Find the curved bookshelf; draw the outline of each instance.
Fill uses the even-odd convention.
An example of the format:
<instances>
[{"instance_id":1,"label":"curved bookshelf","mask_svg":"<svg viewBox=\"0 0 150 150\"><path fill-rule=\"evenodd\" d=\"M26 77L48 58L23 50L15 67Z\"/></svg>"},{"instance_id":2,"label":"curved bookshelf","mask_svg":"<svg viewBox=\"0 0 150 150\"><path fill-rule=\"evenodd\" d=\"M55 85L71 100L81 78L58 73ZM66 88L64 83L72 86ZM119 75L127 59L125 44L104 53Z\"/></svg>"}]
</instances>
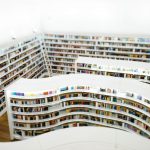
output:
<instances>
[{"instance_id":1,"label":"curved bookshelf","mask_svg":"<svg viewBox=\"0 0 150 150\"><path fill-rule=\"evenodd\" d=\"M16 82L8 87L5 92L6 92L8 112L9 124L11 136L11 139L22 139L38 135L47 132L63 128L82 126L104 126L124 130L130 132L134 132L143 136L150 138L150 94L141 89L141 94L138 94L140 90L141 86L146 88L149 87L147 84L141 83L135 80L132 81L127 79L120 79L111 77L93 75L83 74L71 74L69 75L62 75L49 78L41 79L21 79ZM127 86L121 87L123 86L116 85L122 80L122 84L126 82ZM136 88L130 87L130 83L136 84ZM21 87L20 84L28 84L28 86ZM133 89L133 92L126 92L131 89L129 88ZM111 81L116 84L109 83ZM106 83L106 85L100 84L102 83Z\"/></svg>"}]
</instances>

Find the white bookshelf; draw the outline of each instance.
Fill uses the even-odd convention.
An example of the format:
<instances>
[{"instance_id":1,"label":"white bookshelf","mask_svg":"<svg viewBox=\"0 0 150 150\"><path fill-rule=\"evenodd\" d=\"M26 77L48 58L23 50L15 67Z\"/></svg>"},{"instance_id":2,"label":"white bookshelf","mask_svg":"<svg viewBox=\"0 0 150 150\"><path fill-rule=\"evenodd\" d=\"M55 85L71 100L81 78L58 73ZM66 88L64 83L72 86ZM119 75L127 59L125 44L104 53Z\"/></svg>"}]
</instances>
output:
<instances>
[{"instance_id":1,"label":"white bookshelf","mask_svg":"<svg viewBox=\"0 0 150 150\"><path fill-rule=\"evenodd\" d=\"M135 80L124 79L104 76L91 75L87 74L71 74L67 75L61 75L48 78L38 79L20 79L6 88L6 92L8 112L9 124L11 139L24 139L38 135L47 132L63 128L83 126L102 126L114 128L136 133L146 137L150 139L150 96L149 92L150 88L148 84L142 83Z\"/></svg>"},{"instance_id":2,"label":"white bookshelf","mask_svg":"<svg viewBox=\"0 0 150 150\"><path fill-rule=\"evenodd\" d=\"M47 62L52 63L51 68L51 72L53 73L57 73L56 69L57 67L60 71L59 66L55 66L55 62L60 61L63 66L66 67L65 63L63 62L72 62L74 63L78 56L84 56L100 58L116 59L121 60L137 61L141 62L145 62L149 63L150 61L150 47L149 38L126 37L117 37L111 36L113 37L94 35L89 35L63 34L45 34L43 35L44 41L44 45L46 52L48 56L47 58ZM75 70L74 66L71 70ZM69 73L69 69L68 72L66 73Z\"/></svg>"},{"instance_id":3,"label":"white bookshelf","mask_svg":"<svg viewBox=\"0 0 150 150\"><path fill-rule=\"evenodd\" d=\"M75 72L78 73L82 73L93 74L109 76L124 78L136 79L143 82L150 83L150 63L140 62L131 61L119 60L106 59L96 58L82 57L80 57L76 60L75 65Z\"/></svg>"},{"instance_id":4,"label":"white bookshelf","mask_svg":"<svg viewBox=\"0 0 150 150\"><path fill-rule=\"evenodd\" d=\"M140 62L150 63L150 38L144 38L116 36L95 35L89 34L84 35L80 34L73 34L69 33L59 34L51 33L53 34L44 33L46 34L38 34L33 37L26 39L21 40L13 45L8 47L1 50L0 55L0 113L5 107L5 100L3 92L4 88L16 80L21 77L30 78L37 78L42 77L43 73L47 72L48 76L51 76L59 74L66 74L75 73L75 62L78 57L90 57L110 59L117 60L127 60L131 62L135 61Z\"/></svg>"},{"instance_id":5,"label":"white bookshelf","mask_svg":"<svg viewBox=\"0 0 150 150\"><path fill-rule=\"evenodd\" d=\"M4 49L0 56L0 94L0 116L6 112L6 105L4 93L4 89L10 84L20 78L20 77L33 78L36 76L38 77L37 73L38 74L39 72L39 76L44 72L46 71L45 66L44 60L43 59L43 55L41 52L41 45L39 40L37 37L33 37L25 41L19 43L15 46L14 46Z\"/></svg>"}]
</instances>

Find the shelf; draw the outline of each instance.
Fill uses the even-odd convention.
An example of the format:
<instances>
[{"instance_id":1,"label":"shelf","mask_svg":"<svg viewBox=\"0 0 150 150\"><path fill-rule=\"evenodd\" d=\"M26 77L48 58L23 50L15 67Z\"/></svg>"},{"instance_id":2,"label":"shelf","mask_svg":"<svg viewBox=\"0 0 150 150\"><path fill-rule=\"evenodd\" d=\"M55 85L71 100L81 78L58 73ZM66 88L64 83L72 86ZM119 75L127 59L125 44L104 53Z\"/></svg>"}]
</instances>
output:
<instances>
[{"instance_id":1,"label":"shelf","mask_svg":"<svg viewBox=\"0 0 150 150\"><path fill-rule=\"evenodd\" d=\"M70 123L74 124L82 122L88 126L100 124L106 126L118 128L119 127L124 130L137 133L149 138L150 136L150 125L149 127L150 119L149 115L150 111L149 104L147 103L147 99L145 99L140 95L128 92L126 93L121 93L117 90L108 88L95 88L87 86L83 86L65 86L58 89L54 89L50 91L46 91L31 93L12 92L10 96L10 110L12 118L11 119L11 124L13 124L12 137L15 138L15 134L19 134L21 139L29 135L32 137L38 135L35 131L40 131L40 134L45 133L45 129L51 131L56 129L59 127L71 127ZM43 94L43 98L37 98L42 96Z\"/></svg>"}]
</instances>

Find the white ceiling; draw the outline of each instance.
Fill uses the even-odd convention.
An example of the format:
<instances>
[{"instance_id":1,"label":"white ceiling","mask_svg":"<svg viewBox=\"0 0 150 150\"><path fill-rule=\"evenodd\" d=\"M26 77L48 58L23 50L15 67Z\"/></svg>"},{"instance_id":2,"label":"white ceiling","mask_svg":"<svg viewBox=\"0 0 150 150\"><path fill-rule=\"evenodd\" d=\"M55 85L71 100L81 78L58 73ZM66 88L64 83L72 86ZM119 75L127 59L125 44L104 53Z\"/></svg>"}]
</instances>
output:
<instances>
[{"instance_id":1,"label":"white ceiling","mask_svg":"<svg viewBox=\"0 0 150 150\"><path fill-rule=\"evenodd\" d=\"M58 32L69 32L96 33L119 34L142 35L150 35L150 0L0 0L0 45L5 42L11 40L12 36L19 38L26 35L33 34L33 31Z\"/></svg>"}]
</instances>

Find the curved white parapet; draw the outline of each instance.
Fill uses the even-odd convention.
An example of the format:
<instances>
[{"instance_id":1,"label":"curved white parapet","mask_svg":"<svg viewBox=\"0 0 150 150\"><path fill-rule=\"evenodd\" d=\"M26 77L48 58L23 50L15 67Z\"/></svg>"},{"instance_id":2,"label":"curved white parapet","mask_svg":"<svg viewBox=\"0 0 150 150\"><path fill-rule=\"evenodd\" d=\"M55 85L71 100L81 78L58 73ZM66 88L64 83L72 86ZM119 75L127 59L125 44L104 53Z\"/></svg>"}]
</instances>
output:
<instances>
[{"instance_id":1,"label":"curved white parapet","mask_svg":"<svg viewBox=\"0 0 150 150\"><path fill-rule=\"evenodd\" d=\"M75 64L76 68L76 73L84 73L101 75L119 77L124 78L128 78L137 79L137 80L150 83L150 63L140 62L131 61L119 60L107 59L101 58L83 57L78 57Z\"/></svg>"},{"instance_id":2,"label":"curved white parapet","mask_svg":"<svg viewBox=\"0 0 150 150\"><path fill-rule=\"evenodd\" d=\"M38 79L20 79L11 85L7 87L5 92L7 101L9 124L11 139L23 139L35 136L40 134L58 129L71 127L86 126L103 126L125 130L131 132L135 132L148 138L150 138L150 86L147 84L139 82L135 80L126 79L103 76L84 74L70 74L68 75L63 75L55 76L50 78Z\"/></svg>"},{"instance_id":3,"label":"curved white parapet","mask_svg":"<svg viewBox=\"0 0 150 150\"><path fill-rule=\"evenodd\" d=\"M148 139L142 137L135 134L132 134L128 132L123 131L110 128L106 128L102 127L103 128L93 127L80 127L78 128L72 128L59 130L41 135L33 138L28 139L23 141L8 143L0 143L1 150L2 149L9 150L28 150L74 150L78 149L87 150L92 150L90 149L99 150L101 149L104 150L149 150L150 146L150 143Z\"/></svg>"}]
</instances>

